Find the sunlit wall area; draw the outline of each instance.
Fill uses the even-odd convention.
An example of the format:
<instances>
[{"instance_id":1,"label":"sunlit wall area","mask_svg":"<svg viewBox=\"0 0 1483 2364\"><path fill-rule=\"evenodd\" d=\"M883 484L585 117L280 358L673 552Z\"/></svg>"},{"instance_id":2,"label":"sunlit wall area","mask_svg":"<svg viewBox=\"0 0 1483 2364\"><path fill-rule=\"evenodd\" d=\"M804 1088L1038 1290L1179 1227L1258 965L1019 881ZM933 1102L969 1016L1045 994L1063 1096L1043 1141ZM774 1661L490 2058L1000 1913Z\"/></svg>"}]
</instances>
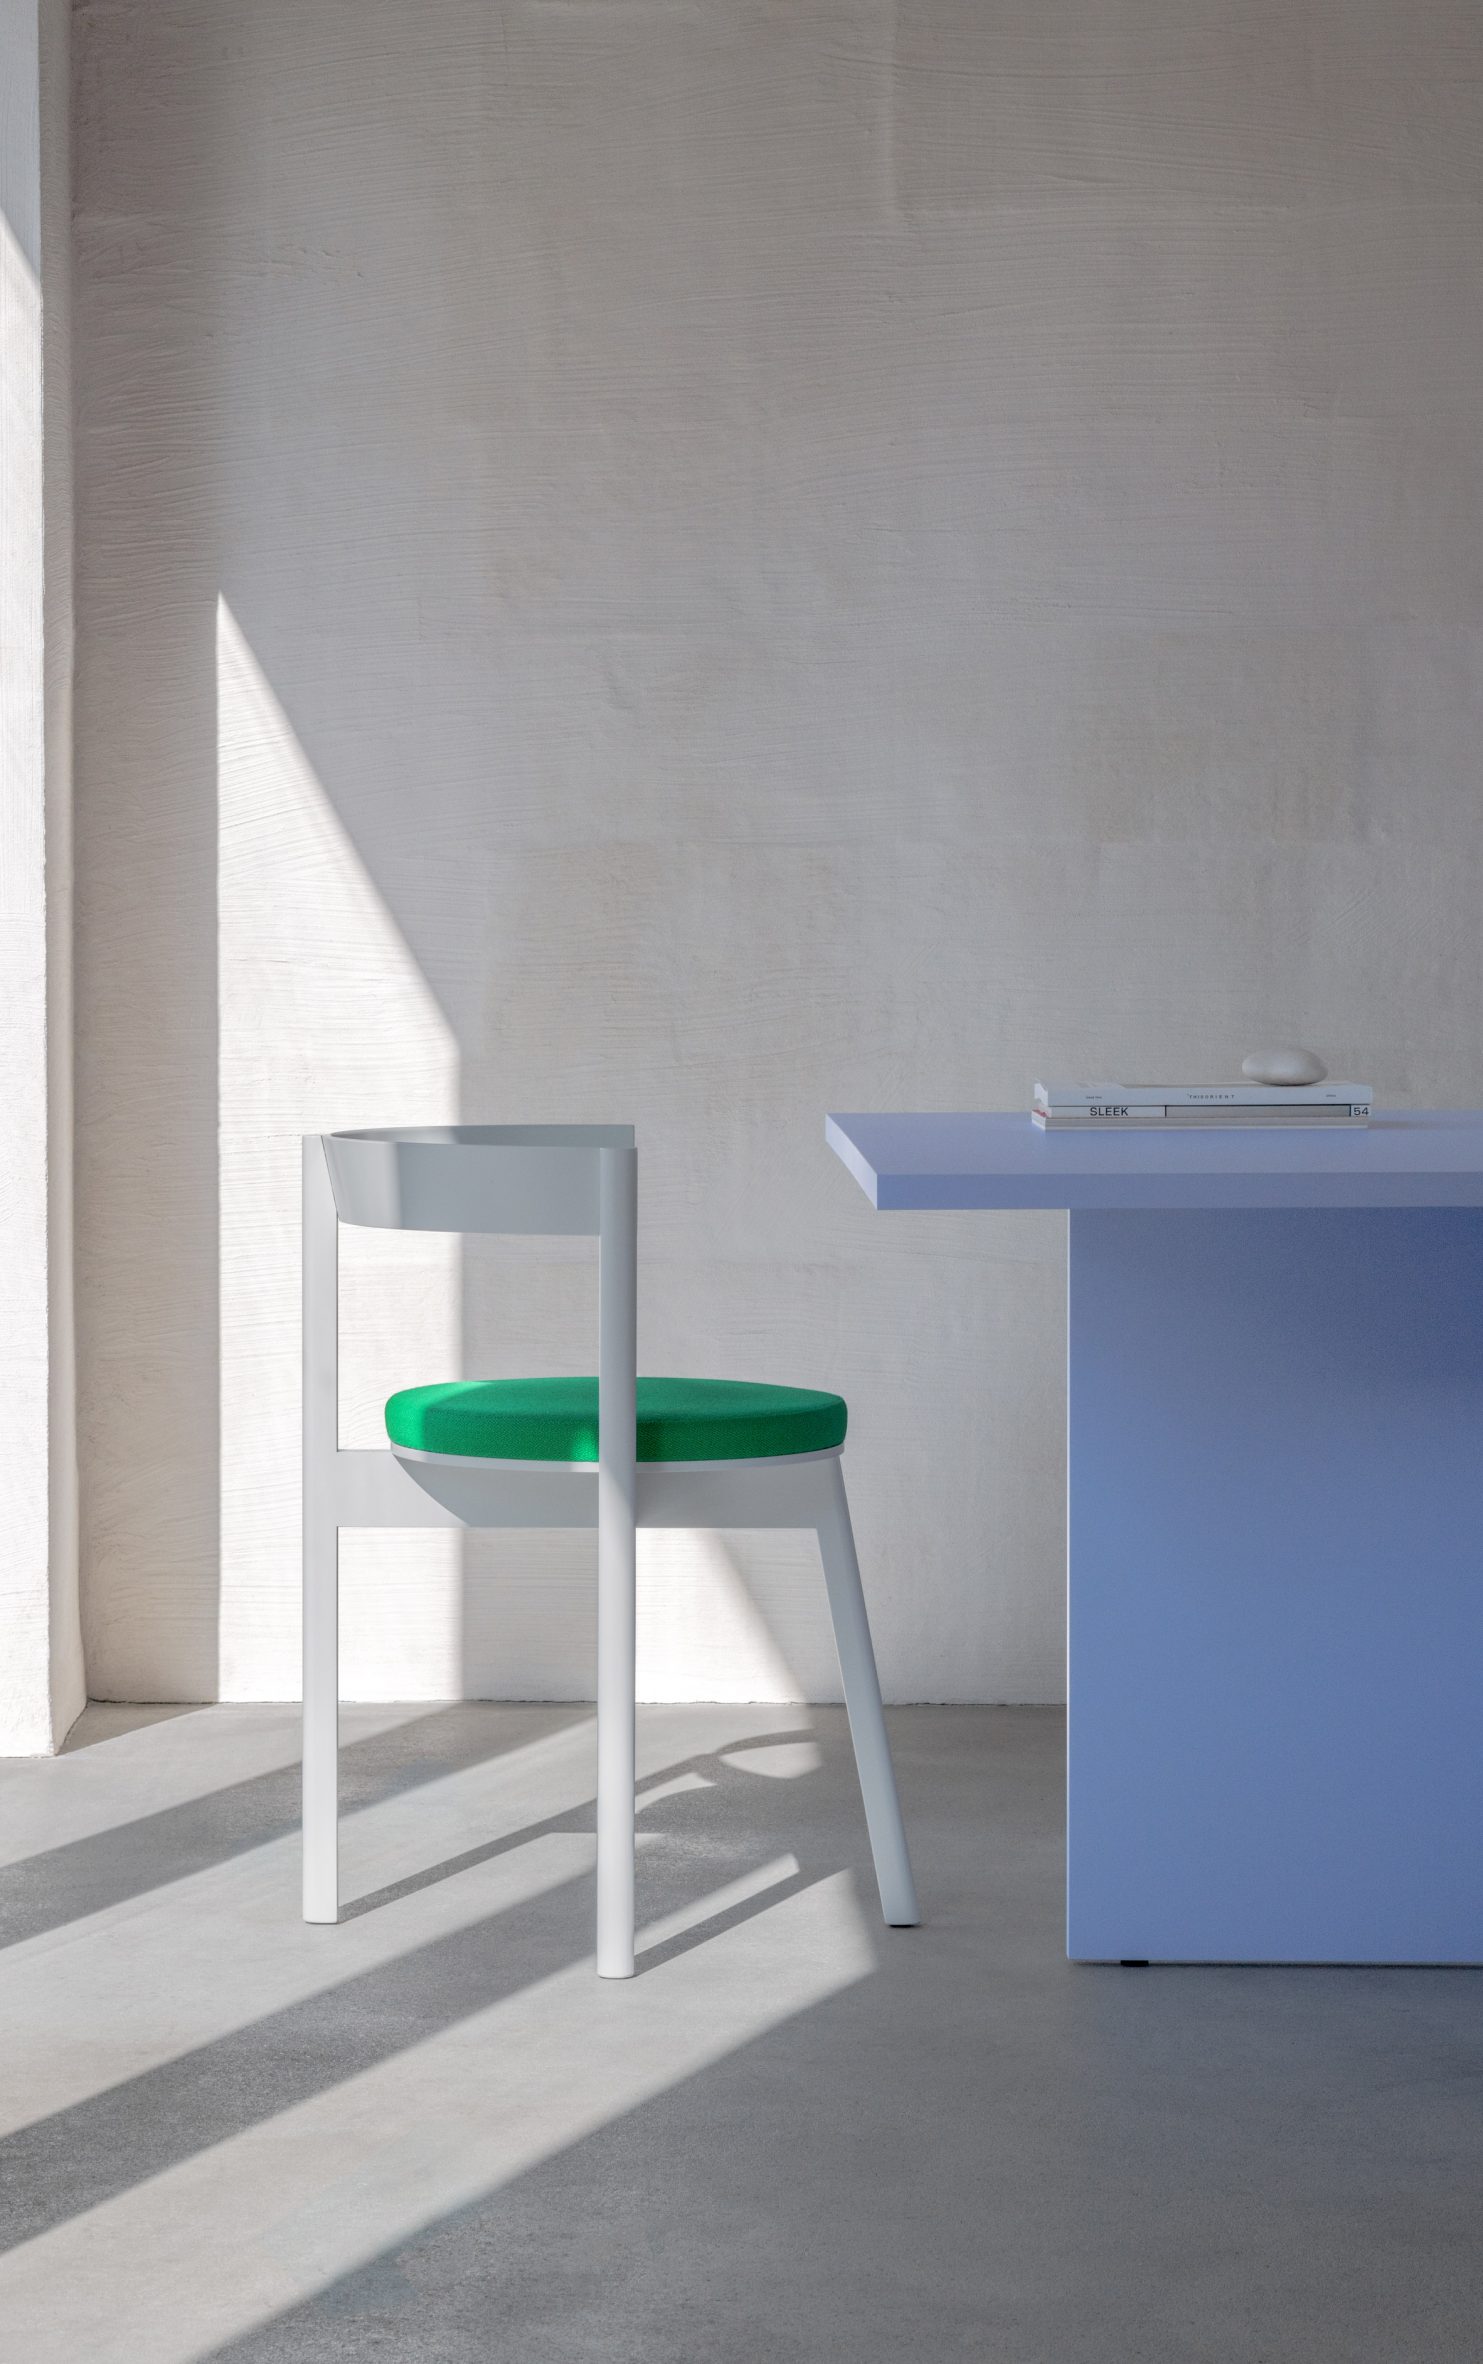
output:
<instances>
[{"instance_id":1,"label":"sunlit wall area","mask_svg":"<svg viewBox=\"0 0 1483 2364\"><path fill-rule=\"evenodd\" d=\"M221 1499L220 1607L221 1693L226 1699L290 1697L298 1685L300 1135L373 1121L392 1105L411 1123L443 1123L457 1117L459 1060L453 1035L323 790L226 603L221 604L218 636ZM460 1368L459 1245L445 1234L384 1235L347 1230L342 1244L342 1438L347 1445L385 1444L380 1408L393 1388ZM342 1546L343 1675L350 1698L456 1697L463 1687L459 1539L439 1531L425 1536L347 1536Z\"/></svg>"},{"instance_id":2,"label":"sunlit wall area","mask_svg":"<svg viewBox=\"0 0 1483 2364\"><path fill-rule=\"evenodd\" d=\"M894 1698L1052 1699L1062 1687L1063 1231L1057 1218L877 1218L822 1144L826 1108L1023 1105L1035 1073L1209 1068L1276 1034L1312 1040L1397 1103L1479 1101L1476 752L1483 713L1483 19L1409 0L989 9L971 0L653 0L653 5L266 0L244 10L125 1L78 15L81 530L79 1061L85 1559L91 1660L123 1695L278 1692L294 1680L296 1136L305 1127L429 1118L627 1121L639 1128L643 1366L838 1387L851 1402L849 1477L885 1687ZM456 1564L424 1538L354 1545L346 1574L350 1686L578 1695L591 1679L590 1547L577 1538L470 1540ZM350 1250L351 1406L358 1437L395 1379L591 1366L595 1275L585 1249ZM835 1684L815 1572L795 1538L656 1541L645 1557L642 1678L658 1696L817 1696Z\"/></svg>"}]
</instances>

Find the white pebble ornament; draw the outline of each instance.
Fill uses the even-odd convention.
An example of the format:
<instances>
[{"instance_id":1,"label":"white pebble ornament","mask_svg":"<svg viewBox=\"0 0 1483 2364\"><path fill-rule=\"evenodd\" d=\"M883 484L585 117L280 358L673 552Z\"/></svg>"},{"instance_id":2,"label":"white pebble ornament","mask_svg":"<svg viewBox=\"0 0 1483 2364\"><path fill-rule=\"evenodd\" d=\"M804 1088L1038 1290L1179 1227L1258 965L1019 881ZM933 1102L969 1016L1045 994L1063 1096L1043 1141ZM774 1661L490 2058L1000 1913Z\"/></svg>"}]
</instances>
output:
<instances>
[{"instance_id":1,"label":"white pebble ornament","mask_svg":"<svg viewBox=\"0 0 1483 2364\"><path fill-rule=\"evenodd\" d=\"M1242 1075L1255 1082L1275 1086L1303 1086L1322 1082L1328 1073L1325 1063L1311 1051L1296 1046L1249 1054L1242 1062Z\"/></svg>"}]
</instances>

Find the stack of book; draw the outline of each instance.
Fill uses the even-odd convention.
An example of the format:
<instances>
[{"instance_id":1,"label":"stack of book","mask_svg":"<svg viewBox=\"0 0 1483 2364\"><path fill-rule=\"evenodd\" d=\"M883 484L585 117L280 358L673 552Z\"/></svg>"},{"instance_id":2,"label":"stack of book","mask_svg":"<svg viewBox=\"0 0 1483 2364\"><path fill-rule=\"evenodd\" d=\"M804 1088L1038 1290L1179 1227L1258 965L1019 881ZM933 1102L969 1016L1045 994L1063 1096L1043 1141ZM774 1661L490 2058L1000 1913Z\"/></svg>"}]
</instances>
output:
<instances>
[{"instance_id":1,"label":"stack of book","mask_svg":"<svg viewBox=\"0 0 1483 2364\"><path fill-rule=\"evenodd\" d=\"M1309 1085L1277 1086L1248 1083L1200 1086L1084 1084L1034 1085L1032 1120L1041 1129L1083 1130L1162 1127L1336 1127L1366 1125L1371 1111L1371 1091L1356 1083L1327 1081Z\"/></svg>"}]
</instances>

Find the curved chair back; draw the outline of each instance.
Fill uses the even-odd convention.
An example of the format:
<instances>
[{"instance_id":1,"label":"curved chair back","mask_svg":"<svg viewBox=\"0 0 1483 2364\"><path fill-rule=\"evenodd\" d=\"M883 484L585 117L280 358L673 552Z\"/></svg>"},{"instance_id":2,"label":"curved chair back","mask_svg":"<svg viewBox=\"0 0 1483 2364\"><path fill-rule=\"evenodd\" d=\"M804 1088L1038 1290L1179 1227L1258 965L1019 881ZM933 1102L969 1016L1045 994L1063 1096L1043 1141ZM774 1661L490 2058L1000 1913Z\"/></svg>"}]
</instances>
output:
<instances>
[{"instance_id":1,"label":"curved chair back","mask_svg":"<svg viewBox=\"0 0 1483 2364\"><path fill-rule=\"evenodd\" d=\"M339 1132L321 1136L339 1220L374 1228L517 1234L598 1235L602 1229L602 1152L634 1150L634 1130L627 1126L451 1126Z\"/></svg>"}]
</instances>

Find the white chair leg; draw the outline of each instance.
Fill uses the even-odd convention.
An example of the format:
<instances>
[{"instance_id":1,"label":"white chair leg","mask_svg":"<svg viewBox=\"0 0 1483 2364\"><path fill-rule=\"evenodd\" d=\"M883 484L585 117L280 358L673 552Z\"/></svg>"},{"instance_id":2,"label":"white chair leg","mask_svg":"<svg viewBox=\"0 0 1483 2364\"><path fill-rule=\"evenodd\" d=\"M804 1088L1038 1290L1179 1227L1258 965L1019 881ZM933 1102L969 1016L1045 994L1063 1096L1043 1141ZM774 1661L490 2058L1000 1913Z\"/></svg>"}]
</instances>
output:
<instances>
[{"instance_id":1,"label":"white chair leg","mask_svg":"<svg viewBox=\"0 0 1483 2364\"><path fill-rule=\"evenodd\" d=\"M817 1531L852 1737L884 1919L890 1926L917 1926L920 1916L908 1855L842 1470L837 1460L830 1466L828 1502L819 1519Z\"/></svg>"},{"instance_id":2,"label":"white chair leg","mask_svg":"<svg viewBox=\"0 0 1483 2364\"><path fill-rule=\"evenodd\" d=\"M303 1919L317 1923L335 1923L338 1914L337 1814L338 1736L338 1528L334 1523L315 1518L305 1523L303 1583Z\"/></svg>"},{"instance_id":3,"label":"white chair leg","mask_svg":"<svg viewBox=\"0 0 1483 2364\"><path fill-rule=\"evenodd\" d=\"M310 1135L303 1140L303 1490L302 1641L303 1663L303 1917L310 1922L335 1923L338 1913L337 1840L338 1654L338 1521L336 1483L338 1421L338 1217L322 1138Z\"/></svg>"},{"instance_id":4,"label":"white chair leg","mask_svg":"<svg viewBox=\"0 0 1483 2364\"><path fill-rule=\"evenodd\" d=\"M599 1977L624 1979L634 1975L635 1887L635 1548L631 1522L625 1534L613 1535L599 1526L597 1714L597 1877L596 1964Z\"/></svg>"},{"instance_id":5,"label":"white chair leg","mask_svg":"<svg viewBox=\"0 0 1483 2364\"><path fill-rule=\"evenodd\" d=\"M633 1150L603 1150L601 1161L597 1639L597 1862L596 1969L603 1978L628 1978L634 1975L635 1888L636 1610L636 1164Z\"/></svg>"}]
</instances>

